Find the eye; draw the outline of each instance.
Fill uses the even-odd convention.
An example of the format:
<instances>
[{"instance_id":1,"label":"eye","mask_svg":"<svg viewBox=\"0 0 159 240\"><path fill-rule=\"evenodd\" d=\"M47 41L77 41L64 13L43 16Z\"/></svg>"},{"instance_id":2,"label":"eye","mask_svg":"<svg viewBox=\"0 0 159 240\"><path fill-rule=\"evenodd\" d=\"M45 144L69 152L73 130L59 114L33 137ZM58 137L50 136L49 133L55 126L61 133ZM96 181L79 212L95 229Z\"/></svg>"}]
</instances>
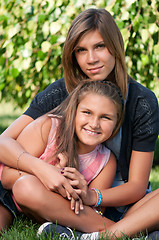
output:
<instances>
[{"instance_id":1,"label":"eye","mask_svg":"<svg viewBox=\"0 0 159 240\"><path fill-rule=\"evenodd\" d=\"M101 116L102 119L107 120L111 120L111 118L109 117L110 116L105 115Z\"/></svg>"},{"instance_id":2,"label":"eye","mask_svg":"<svg viewBox=\"0 0 159 240\"><path fill-rule=\"evenodd\" d=\"M81 47L76 49L76 53L80 53L85 51L85 49Z\"/></svg>"},{"instance_id":3,"label":"eye","mask_svg":"<svg viewBox=\"0 0 159 240\"><path fill-rule=\"evenodd\" d=\"M90 115L92 113L89 111L85 111L81 112L84 113L86 115Z\"/></svg>"},{"instance_id":4,"label":"eye","mask_svg":"<svg viewBox=\"0 0 159 240\"><path fill-rule=\"evenodd\" d=\"M96 48L96 49L101 48L105 48L105 44L103 43L101 43L97 45Z\"/></svg>"}]
</instances>

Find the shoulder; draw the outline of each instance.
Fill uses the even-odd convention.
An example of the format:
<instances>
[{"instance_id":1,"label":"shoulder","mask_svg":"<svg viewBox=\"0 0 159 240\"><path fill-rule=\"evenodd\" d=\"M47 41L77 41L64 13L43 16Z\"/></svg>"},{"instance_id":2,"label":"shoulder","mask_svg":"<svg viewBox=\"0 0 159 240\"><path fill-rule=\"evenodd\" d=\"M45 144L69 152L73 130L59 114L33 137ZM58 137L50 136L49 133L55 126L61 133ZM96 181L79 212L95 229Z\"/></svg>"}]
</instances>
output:
<instances>
[{"instance_id":1,"label":"shoulder","mask_svg":"<svg viewBox=\"0 0 159 240\"><path fill-rule=\"evenodd\" d=\"M103 144L105 143L101 144L98 145L98 149L97 152L98 150L103 157L104 155L104 159L107 159L107 162L109 160L112 154L111 150L107 147Z\"/></svg>"},{"instance_id":2,"label":"shoulder","mask_svg":"<svg viewBox=\"0 0 159 240\"><path fill-rule=\"evenodd\" d=\"M128 99L133 98L139 99L142 98L148 99L157 103L157 99L153 91L152 91L136 81L129 76L128 80L129 80L128 98Z\"/></svg>"},{"instance_id":3,"label":"shoulder","mask_svg":"<svg viewBox=\"0 0 159 240\"><path fill-rule=\"evenodd\" d=\"M123 129L125 129L125 136L129 134L131 129L133 137L133 142L134 150L141 151L141 149L145 151L145 146L148 148L147 144L149 143L149 147L153 145L153 150L159 131L159 112L158 101L154 93L149 89L137 82L132 79L130 79L129 83L129 87L128 98L126 104L125 115L125 119L123 125Z\"/></svg>"},{"instance_id":4,"label":"shoulder","mask_svg":"<svg viewBox=\"0 0 159 240\"><path fill-rule=\"evenodd\" d=\"M145 87L141 84L137 82L131 78L129 78L129 82L128 95L126 106L126 111L131 112L133 117L133 113L135 114L138 108L138 111L142 111L143 114L147 114L151 115L151 113L159 114L158 112L159 110L158 106L158 102L157 98L154 93L154 92L149 89Z\"/></svg>"},{"instance_id":5,"label":"shoulder","mask_svg":"<svg viewBox=\"0 0 159 240\"><path fill-rule=\"evenodd\" d=\"M51 118L46 115L44 115L40 117L33 121L32 124L35 126L33 126L36 130L37 131L38 131L42 138L45 144L47 143L49 134L51 129L52 123L52 122Z\"/></svg>"},{"instance_id":6,"label":"shoulder","mask_svg":"<svg viewBox=\"0 0 159 240\"><path fill-rule=\"evenodd\" d=\"M65 100L68 95L68 93L65 86L64 78L62 78L58 80L49 85L46 89L41 92L38 93L32 101L29 107L25 112L24 114L29 116L35 119L44 114L50 111L56 107L63 101Z\"/></svg>"},{"instance_id":7,"label":"shoulder","mask_svg":"<svg viewBox=\"0 0 159 240\"><path fill-rule=\"evenodd\" d=\"M62 78L52 83L45 89L41 92L36 95L37 101L37 103L41 103L47 99L51 98L54 99L58 99L64 97L68 94L65 86L64 78Z\"/></svg>"},{"instance_id":8,"label":"shoulder","mask_svg":"<svg viewBox=\"0 0 159 240\"><path fill-rule=\"evenodd\" d=\"M104 156L103 159L104 163L105 161L105 167L107 165L111 166L116 167L116 158L112 151L108 148L102 144L102 151Z\"/></svg>"}]
</instances>

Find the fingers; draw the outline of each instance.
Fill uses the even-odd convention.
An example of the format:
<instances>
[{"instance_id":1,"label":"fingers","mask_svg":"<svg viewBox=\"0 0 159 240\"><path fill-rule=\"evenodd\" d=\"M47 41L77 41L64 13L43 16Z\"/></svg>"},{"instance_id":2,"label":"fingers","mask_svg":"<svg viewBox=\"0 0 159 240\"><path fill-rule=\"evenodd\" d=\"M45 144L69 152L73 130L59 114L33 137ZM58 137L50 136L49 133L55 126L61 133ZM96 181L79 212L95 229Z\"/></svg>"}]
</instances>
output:
<instances>
[{"instance_id":1,"label":"fingers","mask_svg":"<svg viewBox=\"0 0 159 240\"><path fill-rule=\"evenodd\" d=\"M58 193L65 198L67 197L67 194L65 188L61 185L59 186L54 186L53 191Z\"/></svg>"},{"instance_id":2,"label":"fingers","mask_svg":"<svg viewBox=\"0 0 159 240\"><path fill-rule=\"evenodd\" d=\"M68 187L67 189L69 188L69 192L68 190L65 190L66 193L67 199L71 201L71 208L75 213L76 214L78 215L80 211L84 209L83 203L80 197L79 196L81 192L81 190L77 189L73 189L72 187L72 189L67 186Z\"/></svg>"},{"instance_id":3,"label":"fingers","mask_svg":"<svg viewBox=\"0 0 159 240\"><path fill-rule=\"evenodd\" d=\"M69 192L67 191L66 190L67 199L70 200L71 200L71 196Z\"/></svg>"},{"instance_id":4,"label":"fingers","mask_svg":"<svg viewBox=\"0 0 159 240\"><path fill-rule=\"evenodd\" d=\"M68 181L73 188L75 188L79 189L83 191L87 189L87 183L85 179L84 178L83 176L81 179L81 176L78 176L71 173L65 172L63 174L68 180Z\"/></svg>"},{"instance_id":5,"label":"fingers","mask_svg":"<svg viewBox=\"0 0 159 240\"><path fill-rule=\"evenodd\" d=\"M68 175L70 173L71 174L72 172L72 176L73 175L81 176L82 179L83 175L75 168L69 167L65 167L64 169L66 173L67 171Z\"/></svg>"},{"instance_id":6,"label":"fingers","mask_svg":"<svg viewBox=\"0 0 159 240\"><path fill-rule=\"evenodd\" d=\"M58 154L59 164L61 168L62 168L67 166L68 158L66 155L67 154L61 153Z\"/></svg>"},{"instance_id":7,"label":"fingers","mask_svg":"<svg viewBox=\"0 0 159 240\"><path fill-rule=\"evenodd\" d=\"M79 181L85 180L84 176L78 171L74 168L64 167L66 168L62 168L61 170L61 174L62 174L69 179L74 180L81 180Z\"/></svg>"},{"instance_id":8,"label":"fingers","mask_svg":"<svg viewBox=\"0 0 159 240\"><path fill-rule=\"evenodd\" d=\"M65 190L65 192L68 192L70 196L76 200L80 199L79 198L78 194L76 192L74 188L73 190L73 188L67 180L66 178L66 180L63 185L63 186ZM69 199L70 201L70 198Z\"/></svg>"},{"instance_id":9,"label":"fingers","mask_svg":"<svg viewBox=\"0 0 159 240\"><path fill-rule=\"evenodd\" d=\"M82 201L79 197L79 199L75 201L76 200L72 198L71 201L71 209L74 210L75 214L77 214L78 215L81 209L82 211L84 209Z\"/></svg>"}]
</instances>

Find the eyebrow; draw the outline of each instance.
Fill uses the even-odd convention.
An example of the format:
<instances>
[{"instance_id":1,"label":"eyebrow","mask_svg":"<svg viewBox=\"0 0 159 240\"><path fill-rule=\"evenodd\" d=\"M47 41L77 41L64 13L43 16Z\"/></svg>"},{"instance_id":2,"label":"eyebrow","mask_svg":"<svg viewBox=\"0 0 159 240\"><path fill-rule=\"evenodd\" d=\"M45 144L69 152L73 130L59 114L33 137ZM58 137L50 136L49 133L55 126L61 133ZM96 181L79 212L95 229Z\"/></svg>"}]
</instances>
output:
<instances>
[{"instance_id":1,"label":"eyebrow","mask_svg":"<svg viewBox=\"0 0 159 240\"><path fill-rule=\"evenodd\" d=\"M92 45L95 46L96 46L100 44L105 44L104 41L100 41ZM77 44L76 49L83 48L85 48L82 43L82 46L81 46Z\"/></svg>"},{"instance_id":2,"label":"eyebrow","mask_svg":"<svg viewBox=\"0 0 159 240\"><path fill-rule=\"evenodd\" d=\"M114 119L115 118L115 114L111 113L113 114L109 113L102 113L101 116L104 116L109 117ZM85 111L94 112L92 110L84 106L82 106L80 110L81 111Z\"/></svg>"}]
</instances>

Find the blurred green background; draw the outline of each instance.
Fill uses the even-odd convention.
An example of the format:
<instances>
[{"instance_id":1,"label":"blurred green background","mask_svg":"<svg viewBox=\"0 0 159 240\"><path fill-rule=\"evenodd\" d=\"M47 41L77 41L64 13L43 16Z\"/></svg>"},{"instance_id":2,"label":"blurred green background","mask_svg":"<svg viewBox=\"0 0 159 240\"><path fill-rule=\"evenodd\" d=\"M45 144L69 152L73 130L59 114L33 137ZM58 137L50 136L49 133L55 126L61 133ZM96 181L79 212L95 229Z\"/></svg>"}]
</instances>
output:
<instances>
[{"instance_id":1,"label":"blurred green background","mask_svg":"<svg viewBox=\"0 0 159 240\"><path fill-rule=\"evenodd\" d=\"M52 82L63 76L61 61L62 50L66 35L72 21L82 10L89 8L106 8L113 16L122 33L125 42L126 58L128 73L138 81L154 91L159 98L159 79L158 75L159 51L159 0L65 0L1 0L0 3L0 101L4 100L7 101L13 100L19 107L24 107L29 104L31 100L38 92L42 90Z\"/></svg>"}]
</instances>

